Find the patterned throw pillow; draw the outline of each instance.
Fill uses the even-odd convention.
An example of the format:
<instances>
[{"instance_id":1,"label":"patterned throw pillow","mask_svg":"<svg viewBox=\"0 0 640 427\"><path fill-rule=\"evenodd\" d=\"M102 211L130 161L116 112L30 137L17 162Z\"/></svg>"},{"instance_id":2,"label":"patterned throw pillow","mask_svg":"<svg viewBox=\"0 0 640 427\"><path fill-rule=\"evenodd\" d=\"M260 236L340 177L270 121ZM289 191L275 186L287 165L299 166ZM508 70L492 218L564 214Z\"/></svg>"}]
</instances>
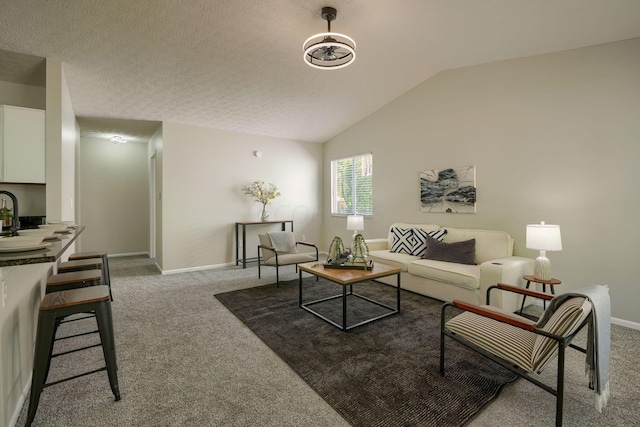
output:
<instances>
[{"instance_id":1,"label":"patterned throw pillow","mask_svg":"<svg viewBox=\"0 0 640 427\"><path fill-rule=\"evenodd\" d=\"M418 228L413 228L414 236L414 245L410 253L411 255L418 256L423 256L427 247L427 241L426 237L427 235L439 241L442 241L447 231L446 229L442 229L430 231L426 231Z\"/></svg>"},{"instance_id":2,"label":"patterned throw pillow","mask_svg":"<svg viewBox=\"0 0 640 427\"><path fill-rule=\"evenodd\" d=\"M406 229L397 227L391 227L392 243L391 247L390 252L397 253L411 253L415 243L413 229L409 228Z\"/></svg>"}]
</instances>

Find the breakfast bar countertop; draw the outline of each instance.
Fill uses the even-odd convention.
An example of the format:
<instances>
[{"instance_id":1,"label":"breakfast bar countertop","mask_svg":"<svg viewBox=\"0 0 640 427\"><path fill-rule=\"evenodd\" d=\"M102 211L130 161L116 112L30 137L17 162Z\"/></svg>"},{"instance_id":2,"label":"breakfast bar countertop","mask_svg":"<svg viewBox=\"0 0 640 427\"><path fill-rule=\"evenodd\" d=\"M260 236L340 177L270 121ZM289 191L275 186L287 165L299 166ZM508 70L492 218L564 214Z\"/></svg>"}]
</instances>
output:
<instances>
[{"instance_id":1,"label":"breakfast bar countertop","mask_svg":"<svg viewBox=\"0 0 640 427\"><path fill-rule=\"evenodd\" d=\"M5 267L54 262L58 260L66 250L76 239L86 227L80 226L71 230L67 233L55 233L58 237L54 239L43 241L52 244L44 248L31 251L17 252L4 252L0 253L0 267Z\"/></svg>"}]
</instances>

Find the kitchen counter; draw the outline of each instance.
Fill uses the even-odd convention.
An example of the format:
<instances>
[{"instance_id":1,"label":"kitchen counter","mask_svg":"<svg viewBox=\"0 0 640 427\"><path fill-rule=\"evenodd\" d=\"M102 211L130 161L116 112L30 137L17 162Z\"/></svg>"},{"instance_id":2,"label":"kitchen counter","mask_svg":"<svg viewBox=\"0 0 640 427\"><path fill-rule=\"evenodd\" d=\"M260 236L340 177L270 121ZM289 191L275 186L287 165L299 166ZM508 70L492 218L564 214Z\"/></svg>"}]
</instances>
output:
<instances>
[{"instance_id":1,"label":"kitchen counter","mask_svg":"<svg viewBox=\"0 0 640 427\"><path fill-rule=\"evenodd\" d=\"M58 260L66 250L77 238L85 228L84 226L79 226L68 233L56 233L57 238L50 240L48 239L43 242L51 243L51 245L44 248L32 251L16 252L4 252L0 253L0 267L7 267L34 264L54 262Z\"/></svg>"}]
</instances>

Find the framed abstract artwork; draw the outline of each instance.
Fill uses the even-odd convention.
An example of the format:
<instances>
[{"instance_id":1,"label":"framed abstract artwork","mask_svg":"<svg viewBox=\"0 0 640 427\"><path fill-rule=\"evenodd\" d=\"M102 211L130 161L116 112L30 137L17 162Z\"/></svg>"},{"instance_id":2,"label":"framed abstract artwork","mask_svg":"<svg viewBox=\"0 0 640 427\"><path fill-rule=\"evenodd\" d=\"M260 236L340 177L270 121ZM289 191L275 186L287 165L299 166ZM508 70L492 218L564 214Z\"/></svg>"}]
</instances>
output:
<instances>
[{"instance_id":1,"label":"framed abstract artwork","mask_svg":"<svg viewBox=\"0 0 640 427\"><path fill-rule=\"evenodd\" d=\"M476 213L476 181L475 166L467 166L469 167L452 168L440 170L430 170L420 172L420 192L421 212L427 212L466 213Z\"/></svg>"}]
</instances>

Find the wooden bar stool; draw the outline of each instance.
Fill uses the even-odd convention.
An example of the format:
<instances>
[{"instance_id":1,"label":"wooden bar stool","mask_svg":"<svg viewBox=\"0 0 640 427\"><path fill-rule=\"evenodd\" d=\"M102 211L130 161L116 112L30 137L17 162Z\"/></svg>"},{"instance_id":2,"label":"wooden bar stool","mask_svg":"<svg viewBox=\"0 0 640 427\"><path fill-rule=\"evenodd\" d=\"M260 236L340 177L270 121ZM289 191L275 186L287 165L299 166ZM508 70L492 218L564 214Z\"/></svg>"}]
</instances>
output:
<instances>
[{"instance_id":1,"label":"wooden bar stool","mask_svg":"<svg viewBox=\"0 0 640 427\"><path fill-rule=\"evenodd\" d=\"M53 275L47 280L46 289L46 293L49 293L98 285L102 285L103 271L98 269L94 269L90 270L85 270L62 273Z\"/></svg>"},{"instance_id":2,"label":"wooden bar stool","mask_svg":"<svg viewBox=\"0 0 640 427\"><path fill-rule=\"evenodd\" d=\"M64 262L59 263L57 269L58 273L61 273L77 271L97 269L102 270L103 268L103 261L99 258L93 258L91 259L82 259Z\"/></svg>"},{"instance_id":3,"label":"wooden bar stool","mask_svg":"<svg viewBox=\"0 0 640 427\"><path fill-rule=\"evenodd\" d=\"M98 270L102 271L102 277L101 284L109 286L106 279L105 271L103 267L103 263L101 258L92 258L90 259L82 259L59 263L57 269L59 274L66 273L89 270Z\"/></svg>"},{"instance_id":4,"label":"wooden bar stool","mask_svg":"<svg viewBox=\"0 0 640 427\"><path fill-rule=\"evenodd\" d=\"M113 298L110 280L110 273L108 261L108 255L106 252L96 251L92 251L90 252L81 252L75 253L69 256L69 261L84 260L99 258L102 260L103 267L102 267L105 279L105 283L109 288L110 297L113 302Z\"/></svg>"},{"instance_id":5,"label":"wooden bar stool","mask_svg":"<svg viewBox=\"0 0 640 427\"><path fill-rule=\"evenodd\" d=\"M85 270L61 273L53 275L47 280L46 289L46 294L68 290L77 289L92 286L103 285L103 270L99 269L93 269L91 270ZM74 316L71 318L57 320L56 330L60 324L65 323L79 321L96 316L94 312L85 312L85 316ZM80 335L95 333L97 331L92 331ZM73 338L75 335L70 337L60 338L59 339Z\"/></svg>"},{"instance_id":6,"label":"wooden bar stool","mask_svg":"<svg viewBox=\"0 0 640 427\"><path fill-rule=\"evenodd\" d=\"M41 394L44 388L66 381L105 370L107 371L111 389L117 402L121 399L117 376L117 367L110 296L107 285L92 286L46 294L40 306L37 329L33 371L30 400L26 425L30 426L35 417ZM54 341L56 332L60 319L75 314L89 311L95 311L101 343L84 347L61 353L53 354ZM46 383L52 358L94 347L102 346L105 363L104 367L50 383Z\"/></svg>"}]
</instances>

